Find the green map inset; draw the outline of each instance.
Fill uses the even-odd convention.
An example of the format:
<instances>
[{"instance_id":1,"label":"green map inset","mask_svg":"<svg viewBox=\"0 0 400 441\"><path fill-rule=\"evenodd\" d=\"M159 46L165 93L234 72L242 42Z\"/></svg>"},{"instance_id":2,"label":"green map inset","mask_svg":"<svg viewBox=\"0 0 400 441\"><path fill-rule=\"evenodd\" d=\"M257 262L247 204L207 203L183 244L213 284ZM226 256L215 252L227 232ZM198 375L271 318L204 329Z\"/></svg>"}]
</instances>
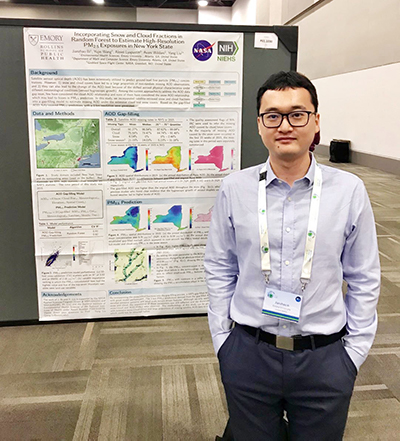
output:
<instances>
[{"instance_id":1,"label":"green map inset","mask_svg":"<svg viewBox=\"0 0 400 441\"><path fill-rule=\"evenodd\" d=\"M128 251L115 250L114 254L115 260L114 264L115 278L115 282L138 282L147 279L147 275L148 271L147 266L147 251L143 248L139 248L135 249L132 249Z\"/></svg>"},{"instance_id":2,"label":"green map inset","mask_svg":"<svg viewBox=\"0 0 400 441\"><path fill-rule=\"evenodd\" d=\"M36 162L38 168L100 168L99 119L35 119L35 128Z\"/></svg>"},{"instance_id":3,"label":"green map inset","mask_svg":"<svg viewBox=\"0 0 400 441\"><path fill-rule=\"evenodd\" d=\"M182 205L175 205L168 209L168 213L164 215L156 215L156 219L152 222L155 223L173 223L178 229L179 230L183 230L187 228L187 225L186 227L182 227L181 222L182 224Z\"/></svg>"},{"instance_id":4,"label":"green map inset","mask_svg":"<svg viewBox=\"0 0 400 441\"><path fill-rule=\"evenodd\" d=\"M144 228L140 228L140 207L138 206L132 206L126 211L124 216L114 216L112 222L111 220L111 224L129 224L133 227L139 232L144 230Z\"/></svg>"}]
</instances>

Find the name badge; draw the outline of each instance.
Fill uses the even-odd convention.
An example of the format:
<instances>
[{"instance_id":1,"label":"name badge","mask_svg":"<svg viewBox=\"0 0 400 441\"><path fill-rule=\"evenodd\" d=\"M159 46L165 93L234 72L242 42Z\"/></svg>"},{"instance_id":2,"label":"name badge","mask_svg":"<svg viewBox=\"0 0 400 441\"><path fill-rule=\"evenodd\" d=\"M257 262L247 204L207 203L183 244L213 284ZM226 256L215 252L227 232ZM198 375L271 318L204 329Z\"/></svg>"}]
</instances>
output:
<instances>
[{"instance_id":1,"label":"name badge","mask_svg":"<svg viewBox=\"0 0 400 441\"><path fill-rule=\"evenodd\" d=\"M278 290L267 287L264 300L262 312L263 314L285 320L296 323L299 322L301 308L303 297L302 295L292 293Z\"/></svg>"}]
</instances>

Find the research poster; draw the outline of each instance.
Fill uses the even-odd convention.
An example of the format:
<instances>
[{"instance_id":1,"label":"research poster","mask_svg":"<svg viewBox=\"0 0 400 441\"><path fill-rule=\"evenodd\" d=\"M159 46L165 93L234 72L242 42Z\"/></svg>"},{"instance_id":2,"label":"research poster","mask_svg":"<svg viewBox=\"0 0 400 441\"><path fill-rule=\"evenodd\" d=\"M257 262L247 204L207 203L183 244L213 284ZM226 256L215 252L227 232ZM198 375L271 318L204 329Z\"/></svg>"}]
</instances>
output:
<instances>
[{"instance_id":1,"label":"research poster","mask_svg":"<svg viewBox=\"0 0 400 441\"><path fill-rule=\"evenodd\" d=\"M203 269L203 257L215 197L222 178L240 167L243 45L243 35L238 33L187 32L167 31L24 28L24 37L36 263L40 320L51 320L159 315L206 312L207 294Z\"/></svg>"}]
</instances>

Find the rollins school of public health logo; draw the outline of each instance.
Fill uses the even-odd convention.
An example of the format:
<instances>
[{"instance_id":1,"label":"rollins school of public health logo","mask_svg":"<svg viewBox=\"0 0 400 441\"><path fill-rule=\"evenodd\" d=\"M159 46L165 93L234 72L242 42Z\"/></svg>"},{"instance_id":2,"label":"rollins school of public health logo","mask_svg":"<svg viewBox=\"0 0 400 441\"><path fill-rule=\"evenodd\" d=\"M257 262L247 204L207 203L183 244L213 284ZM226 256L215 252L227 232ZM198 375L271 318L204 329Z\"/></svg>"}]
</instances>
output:
<instances>
[{"instance_id":1,"label":"rollins school of public health logo","mask_svg":"<svg viewBox=\"0 0 400 441\"><path fill-rule=\"evenodd\" d=\"M235 61L235 56L239 49L238 44L234 41L217 41L217 61L229 62L230 61ZM213 53L213 47L215 46L215 42L211 43L206 40L199 40L194 44L192 49L192 53L195 59L199 61L207 61L212 57Z\"/></svg>"}]
</instances>

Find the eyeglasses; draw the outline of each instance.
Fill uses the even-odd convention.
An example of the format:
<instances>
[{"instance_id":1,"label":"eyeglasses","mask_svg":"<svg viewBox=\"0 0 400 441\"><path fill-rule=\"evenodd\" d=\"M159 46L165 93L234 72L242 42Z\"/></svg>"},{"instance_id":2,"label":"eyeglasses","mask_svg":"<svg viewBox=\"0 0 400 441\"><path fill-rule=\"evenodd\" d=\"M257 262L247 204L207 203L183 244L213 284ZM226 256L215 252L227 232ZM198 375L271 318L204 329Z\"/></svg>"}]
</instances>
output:
<instances>
[{"instance_id":1,"label":"eyeglasses","mask_svg":"<svg viewBox=\"0 0 400 441\"><path fill-rule=\"evenodd\" d=\"M261 118L263 125L267 128L278 128L282 123L285 116L292 127L303 127L307 125L311 114L316 114L315 112L307 111L294 111L285 114L277 112L268 112L260 114L259 117Z\"/></svg>"}]
</instances>

